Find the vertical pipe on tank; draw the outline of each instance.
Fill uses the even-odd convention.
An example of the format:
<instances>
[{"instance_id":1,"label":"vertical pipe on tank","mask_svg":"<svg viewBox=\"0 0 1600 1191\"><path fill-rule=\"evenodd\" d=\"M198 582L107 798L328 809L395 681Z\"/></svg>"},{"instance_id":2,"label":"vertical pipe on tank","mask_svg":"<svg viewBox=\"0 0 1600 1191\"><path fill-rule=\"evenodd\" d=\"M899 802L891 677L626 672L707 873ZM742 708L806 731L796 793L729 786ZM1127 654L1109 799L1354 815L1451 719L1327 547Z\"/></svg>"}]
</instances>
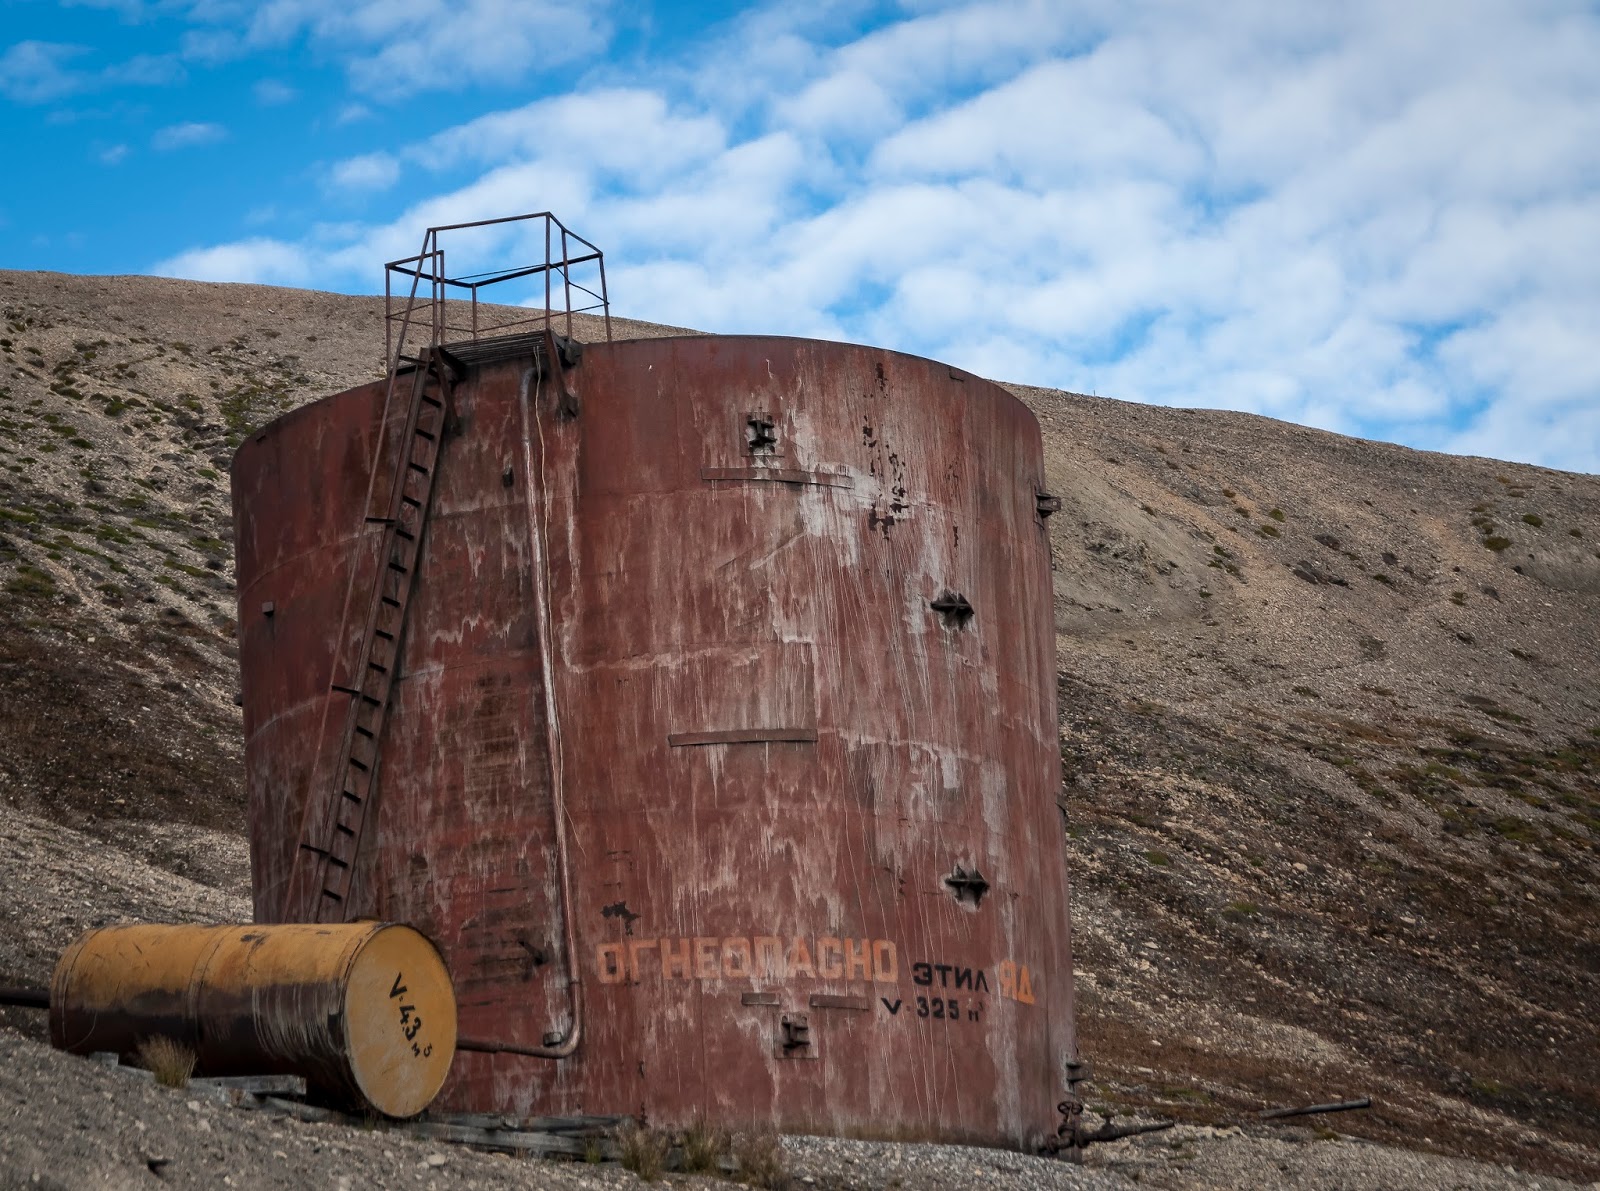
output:
<instances>
[{"instance_id":1,"label":"vertical pipe on tank","mask_svg":"<svg viewBox=\"0 0 1600 1191\"><path fill-rule=\"evenodd\" d=\"M563 225L561 233L562 257L563 264L564 296L566 308L566 321L565 334L570 339L573 333L572 322L571 287L569 258L568 235L567 231Z\"/></svg>"},{"instance_id":2,"label":"vertical pipe on tank","mask_svg":"<svg viewBox=\"0 0 1600 1191\"><path fill-rule=\"evenodd\" d=\"M548 505L543 427L540 418L545 379L560 365L553 340L546 334L547 358L539 369L531 404L526 387L522 397L524 466L532 548L546 726L560 904L568 979L568 996L571 1027L560 1041L533 1048L490 1040L458 1039L457 1049L559 1060L575 1054L582 1037L583 994L575 927L561 735L555 691L554 646L546 532L544 518ZM534 470L534 436L538 445L538 467Z\"/></svg>"}]
</instances>

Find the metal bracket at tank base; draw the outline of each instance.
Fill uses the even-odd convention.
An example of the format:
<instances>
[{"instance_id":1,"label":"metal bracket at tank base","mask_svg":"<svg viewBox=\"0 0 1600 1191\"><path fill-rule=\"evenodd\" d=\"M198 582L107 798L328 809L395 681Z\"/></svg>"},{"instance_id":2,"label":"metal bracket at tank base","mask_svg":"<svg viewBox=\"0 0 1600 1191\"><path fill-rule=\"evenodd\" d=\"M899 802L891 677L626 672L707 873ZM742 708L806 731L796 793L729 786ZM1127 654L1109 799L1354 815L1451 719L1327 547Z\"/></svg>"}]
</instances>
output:
<instances>
[{"instance_id":1,"label":"metal bracket at tank base","mask_svg":"<svg viewBox=\"0 0 1600 1191\"><path fill-rule=\"evenodd\" d=\"M1082 1163L1084 1152L1089 1145L1172 1128L1176 1121L1160 1121L1118 1126L1110 1122L1093 1131L1086 1130L1083 1124L1084 1102L1079 1093L1079 1085L1091 1079L1093 1073L1092 1064L1086 1060L1074 1058L1066 1062L1067 1098L1057 1106L1063 1119L1056 1135L1042 1147L1042 1152L1072 1163Z\"/></svg>"},{"instance_id":2,"label":"metal bracket at tank base","mask_svg":"<svg viewBox=\"0 0 1600 1191\"><path fill-rule=\"evenodd\" d=\"M1060 498L1051 494L1039 490L1036 494L1036 512L1041 521L1060 511L1062 507L1062 502Z\"/></svg>"}]
</instances>

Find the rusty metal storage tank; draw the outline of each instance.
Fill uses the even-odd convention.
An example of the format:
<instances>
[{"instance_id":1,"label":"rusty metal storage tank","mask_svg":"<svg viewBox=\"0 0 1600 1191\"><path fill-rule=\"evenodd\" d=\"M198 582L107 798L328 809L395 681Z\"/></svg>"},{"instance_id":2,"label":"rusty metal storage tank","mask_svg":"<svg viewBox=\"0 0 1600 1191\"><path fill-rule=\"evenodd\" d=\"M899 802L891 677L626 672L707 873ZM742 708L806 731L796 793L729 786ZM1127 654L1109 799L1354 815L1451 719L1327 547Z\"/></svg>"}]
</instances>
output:
<instances>
[{"instance_id":1,"label":"rusty metal storage tank","mask_svg":"<svg viewBox=\"0 0 1600 1191\"><path fill-rule=\"evenodd\" d=\"M457 989L461 1046L440 1106L517 1114L642 1113L655 1122L769 1123L785 1130L1036 1147L1053 1135L1075 1048L1066 875L1059 818L1053 617L1040 430L1029 410L1000 387L940 363L865 347L778 337L681 337L591 344L563 367L549 338L519 336L455 345L413 376L438 407L414 423L372 383L295 410L246 441L233 465L255 912L261 922L379 917L414 924L443 951ZM416 502L384 505L388 474L429 472ZM386 716L363 720L363 665L384 672ZM392 569L416 576L409 600L384 595Z\"/></svg>"}]
</instances>

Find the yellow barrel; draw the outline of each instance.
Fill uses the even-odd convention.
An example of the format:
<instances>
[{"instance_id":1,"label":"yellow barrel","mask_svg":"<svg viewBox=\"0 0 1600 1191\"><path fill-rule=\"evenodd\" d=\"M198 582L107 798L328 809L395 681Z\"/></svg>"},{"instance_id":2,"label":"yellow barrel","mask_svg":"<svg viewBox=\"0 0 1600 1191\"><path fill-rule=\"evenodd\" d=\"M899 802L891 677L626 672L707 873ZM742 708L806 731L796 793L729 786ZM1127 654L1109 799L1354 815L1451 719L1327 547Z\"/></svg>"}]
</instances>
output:
<instances>
[{"instance_id":1,"label":"yellow barrel","mask_svg":"<svg viewBox=\"0 0 1600 1191\"><path fill-rule=\"evenodd\" d=\"M145 1039L163 1035L194 1049L200 1075L297 1074L324 1093L401 1119L417 1114L433 1100L449 1071L456 1047L456 1003L448 971L433 944L410 927L382 922L342 925L124 925L89 931L64 952L53 975L50 1002L51 1041L58 1048L80 1054L105 1051L131 1055Z\"/></svg>"}]
</instances>

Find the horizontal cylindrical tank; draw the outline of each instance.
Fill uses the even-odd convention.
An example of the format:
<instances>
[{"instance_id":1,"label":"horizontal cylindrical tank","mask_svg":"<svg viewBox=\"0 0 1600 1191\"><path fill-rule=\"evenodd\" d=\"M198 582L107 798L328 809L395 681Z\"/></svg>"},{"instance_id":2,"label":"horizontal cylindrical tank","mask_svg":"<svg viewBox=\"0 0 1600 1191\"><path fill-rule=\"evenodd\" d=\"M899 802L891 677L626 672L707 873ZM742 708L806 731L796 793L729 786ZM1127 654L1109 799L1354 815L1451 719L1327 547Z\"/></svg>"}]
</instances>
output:
<instances>
[{"instance_id":1,"label":"horizontal cylindrical tank","mask_svg":"<svg viewBox=\"0 0 1600 1191\"><path fill-rule=\"evenodd\" d=\"M455 1000L449 976L436 949L421 934L406 926L369 922L346 925L124 925L91 930L64 952L54 972L50 995L50 1035L55 1047L81 1054L103 1051L132 1055L145 1040L162 1036L192 1048L201 1075L299 1074L321 1091L401 1119L417 1114L433 1100L448 1074L456 1042Z\"/></svg>"},{"instance_id":2,"label":"horizontal cylindrical tank","mask_svg":"<svg viewBox=\"0 0 1600 1191\"><path fill-rule=\"evenodd\" d=\"M563 374L512 344L452 347L458 362L376 767L342 914L409 920L440 943L456 982L463 1040L442 1105L515 1114L639 1111L660 1122L769 1123L785 1130L956 1139L1033 1148L1055 1131L1074 1039L1066 875L1059 817L1053 614L1040 430L1030 412L1004 389L940 363L866 348L793 339L696 337L594 344ZM405 382L387 413L380 383L297 409L248 440L233 465L255 913L264 921L304 920L325 912L290 875L328 850L311 825L329 821L375 583L393 583L393 538L384 520L406 421Z\"/></svg>"}]
</instances>

